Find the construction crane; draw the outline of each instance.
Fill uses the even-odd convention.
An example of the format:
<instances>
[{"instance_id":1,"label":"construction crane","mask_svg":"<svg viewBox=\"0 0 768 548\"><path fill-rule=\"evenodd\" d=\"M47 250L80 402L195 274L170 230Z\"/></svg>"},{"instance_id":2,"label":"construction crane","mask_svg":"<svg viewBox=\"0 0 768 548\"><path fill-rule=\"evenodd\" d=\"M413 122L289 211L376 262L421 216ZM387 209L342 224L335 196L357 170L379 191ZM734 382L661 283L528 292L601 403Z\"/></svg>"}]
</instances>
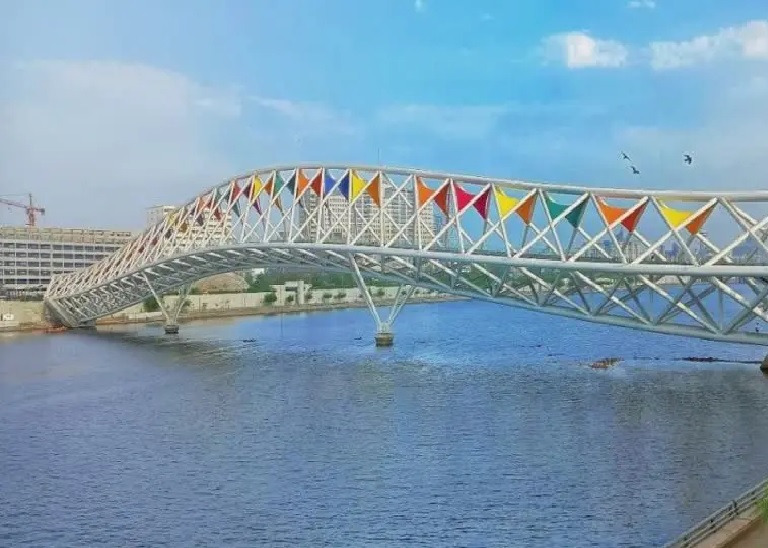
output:
<instances>
[{"instance_id":1,"label":"construction crane","mask_svg":"<svg viewBox=\"0 0 768 548\"><path fill-rule=\"evenodd\" d=\"M27 221L26 226L31 227L36 226L36 214L45 215L45 208L35 206L33 200L32 194L28 194L29 203L27 204L10 200L0 197L0 204L8 205L8 206L20 208L25 210L27 217Z\"/></svg>"}]
</instances>

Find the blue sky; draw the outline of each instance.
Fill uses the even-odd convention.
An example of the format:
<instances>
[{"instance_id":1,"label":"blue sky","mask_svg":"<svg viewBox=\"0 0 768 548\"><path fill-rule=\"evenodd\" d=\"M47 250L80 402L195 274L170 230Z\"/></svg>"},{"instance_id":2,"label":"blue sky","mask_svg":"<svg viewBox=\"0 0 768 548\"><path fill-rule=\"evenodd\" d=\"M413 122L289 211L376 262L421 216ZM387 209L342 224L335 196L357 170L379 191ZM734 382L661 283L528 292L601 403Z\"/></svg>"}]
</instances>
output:
<instances>
[{"instance_id":1,"label":"blue sky","mask_svg":"<svg viewBox=\"0 0 768 548\"><path fill-rule=\"evenodd\" d=\"M0 0L0 195L33 192L48 209L44 224L137 227L144 222L144 207L163 202L177 203L229 175L276 163L315 161L391 164L505 177L623 187L764 188L768 138L768 8L763 0L597 0L589 1L521 0L491 1L407 0L157 1L107 2L92 0ZM633 178L618 158L625 149L643 171ZM0 223L22 222L21 212L0 208ZM696 155L695 166L685 170L680 160L684 151Z\"/></svg>"}]
</instances>

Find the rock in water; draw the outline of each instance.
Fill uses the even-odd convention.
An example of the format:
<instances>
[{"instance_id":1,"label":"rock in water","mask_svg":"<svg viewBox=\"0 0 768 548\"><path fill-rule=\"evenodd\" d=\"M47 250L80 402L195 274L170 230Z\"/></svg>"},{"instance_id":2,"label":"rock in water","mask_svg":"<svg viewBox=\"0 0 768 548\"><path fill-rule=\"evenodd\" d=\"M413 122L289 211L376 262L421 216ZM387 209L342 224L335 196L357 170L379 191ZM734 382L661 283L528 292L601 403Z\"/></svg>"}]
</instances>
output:
<instances>
[{"instance_id":1,"label":"rock in water","mask_svg":"<svg viewBox=\"0 0 768 548\"><path fill-rule=\"evenodd\" d=\"M610 357L608 358L604 358L596 361L592 363L590 367L594 369L608 369L616 364L621 361L621 358L615 357Z\"/></svg>"}]
</instances>

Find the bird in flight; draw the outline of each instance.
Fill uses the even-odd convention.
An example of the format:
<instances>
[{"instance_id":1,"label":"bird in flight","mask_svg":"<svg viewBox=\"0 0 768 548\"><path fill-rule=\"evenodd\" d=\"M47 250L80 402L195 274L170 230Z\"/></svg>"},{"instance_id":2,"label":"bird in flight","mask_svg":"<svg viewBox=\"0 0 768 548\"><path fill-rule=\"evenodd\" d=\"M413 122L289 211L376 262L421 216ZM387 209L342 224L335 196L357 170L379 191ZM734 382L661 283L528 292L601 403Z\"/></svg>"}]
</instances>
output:
<instances>
[{"instance_id":1,"label":"bird in flight","mask_svg":"<svg viewBox=\"0 0 768 548\"><path fill-rule=\"evenodd\" d=\"M629 161L631 161L630 157L624 152L622 150L622 159Z\"/></svg>"},{"instance_id":2,"label":"bird in flight","mask_svg":"<svg viewBox=\"0 0 768 548\"><path fill-rule=\"evenodd\" d=\"M640 171L633 165L631 166L630 166L632 170L634 175L639 175L640 173Z\"/></svg>"},{"instance_id":3,"label":"bird in flight","mask_svg":"<svg viewBox=\"0 0 768 548\"><path fill-rule=\"evenodd\" d=\"M689 165L691 165L693 160L692 161L692 156L688 154L685 154L684 157L684 162Z\"/></svg>"}]
</instances>

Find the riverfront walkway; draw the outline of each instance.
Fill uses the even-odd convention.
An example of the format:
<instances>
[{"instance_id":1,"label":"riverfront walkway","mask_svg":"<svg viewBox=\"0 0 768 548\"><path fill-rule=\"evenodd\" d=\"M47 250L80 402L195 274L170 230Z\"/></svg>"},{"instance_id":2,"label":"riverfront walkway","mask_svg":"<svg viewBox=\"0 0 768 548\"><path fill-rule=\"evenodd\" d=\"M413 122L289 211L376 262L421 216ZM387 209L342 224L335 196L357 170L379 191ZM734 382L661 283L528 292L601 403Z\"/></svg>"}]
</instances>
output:
<instances>
[{"instance_id":1,"label":"riverfront walkway","mask_svg":"<svg viewBox=\"0 0 768 548\"><path fill-rule=\"evenodd\" d=\"M730 544L725 544L730 548L764 548L768 547L768 524L763 522L741 538Z\"/></svg>"},{"instance_id":2,"label":"riverfront walkway","mask_svg":"<svg viewBox=\"0 0 768 548\"><path fill-rule=\"evenodd\" d=\"M694 548L764 548L768 547L768 524L756 522L757 514L754 509L741 515L724 526L716 532L704 540L695 544L688 545Z\"/></svg>"}]
</instances>

